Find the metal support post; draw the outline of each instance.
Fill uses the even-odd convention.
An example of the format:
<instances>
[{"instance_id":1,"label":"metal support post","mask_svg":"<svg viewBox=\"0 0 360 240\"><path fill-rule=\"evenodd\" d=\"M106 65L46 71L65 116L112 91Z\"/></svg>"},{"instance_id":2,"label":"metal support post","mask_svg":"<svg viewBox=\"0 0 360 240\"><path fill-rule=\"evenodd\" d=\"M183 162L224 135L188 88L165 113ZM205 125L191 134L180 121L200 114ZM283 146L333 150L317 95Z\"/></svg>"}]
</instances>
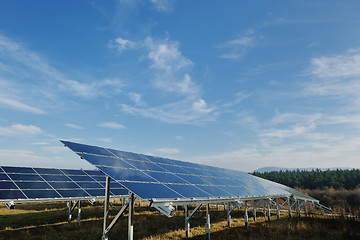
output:
<instances>
[{"instance_id":1,"label":"metal support post","mask_svg":"<svg viewBox=\"0 0 360 240\"><path fill-rule=\"evenodd\" d=\"M292 217L291 206L291 199L292 198L288 197L288 212L290 219Z\"/></svg>"},{"instance_id":2,"label":"metal support post","mask_svg":"<svg viewBox=\"0 0 360 240\"><path fill-rule=\"evenodd\" d=\"M81 216L81 202L79 199L78 204L78 212L77 221L79 226L80 226Z\"/></svg>"},{"instance_id":3,"label":"metal support post","mask_svg":"<svg viewBox=\"0 0 360 240\"><path fill-rule=\"evenodd\" d=\"M203 204L198 204L200 205L196 206L194 210L189 214L187 213L185 217L185 224L188 223L188 233L186 233L190 235L190 225L189 220L202 205ZM186 209L187 211L187 207L186 205ZM186 210L185 214L187 212Z\"/></svg>"},{"instance_id":4,"label":"metal support post","mask_svg":"<svg viewBox=\"0 0 360 240\"><path fill-rule=\"evenodd\" d=\"M253 217L255 223L256 221L256 202L257 201L253 200Z\"/></svg>"},{"instance_id":5,"label":"metal support post","mask_svg":"<svg viewBox=\"0 0 360 240\"><path fill-rule=\"evenodd\" d=\"M266 206L265 200L261 200L263 201L263 213L265 220L266 218L266 209L265 204Z\"/></svg>"},{"instance_id":6,"label":"metal support post","mask_svg":"<svg viewBox=\"0 0 360 240\"><path fill-rule=\"evenodd\" d=\"M134 209L134 204L135 198L134 193L131 193L129 206L128 227L128 240L133 240L133 225Z\"/></svg>"},{"instance_id":7,"label":"metal support post","mask_svg":"<svg viewBox=\"0 0 360 240\"><path fill-rule=\"evenodd\" d=\"M245 226L247 230L248 228L248 211L247 204L247 200L245 200L244 210L245 214L244 212L244 216Z\"/></svg>"},{"instance_id":8,"label":"metal support post","mask_svg":"<svg viewBox=\"0 0 360 240\"><path fill-rule=\"evenodd\" d=\"M68 221L70 224L72 217L72 213L76 207L78 202L79 202L79 200L77 201L69 201L67 204L69 210L68 217Z\"/></svg>"},{"instance_id":9,"label":"metal support post","mask_svg":"<svg viewBox=\"0 0 360 240\"><path fill-rule=\"evenodd\" d=\"M67 204L68 210L69 208L68 215L68 223L72 222L71 221L72 215L71 216L72 210L71 212L72 206L72 201L68 201Z\"/></svg>"},{"instance_id":10,"label":"metal support post","mask_svg":"<svg viewBox=\"0 0 360 240\"><path fill-rule=\"evenodd\" d=\"M210 227L210 219L209 208L209 204L206 204L206 231L207 239L210 240L210 231L211 233L210 229L211 225Z\"/></svg>"},{"instance_id":11,"label":"metal support post","mask_svg":"<svg viewBox=\"0 0 360 240\"><path fill-rule=\"evenodd\" d=\"M223 206L224 204L224 210L226 210L226 203L224 202Z\"/></svg>"},{"instance_id":12,"label":"metal support post","mask_svg":"<svg viewBox=\"0 0 360 240\"><path fill-rule=\"evenodd\" d=\"M304 201L305 215L308 216L308 205L307 207L308 203L307 205L307 200Z\"/></svg>"},{"instance_id":13,"label":"metal support post","mask_svg":"<svg viewBox=\"0 0 360 240\"><path fill-rule=\"evenodd\" d=\"M271 213L270 210L270 200L268 197L267 202L268 214L267 218L268 216L268 221L270 222Z\"/></svg>"},{"instance_id":14,"label":"metal support post","mask_svg":"<svg viewBox=\"0 0 360 240\"><path fill-rule=\"evenodd\" d=\"M279 198L276 198L276 204L277 216L277 220L281 219L280 218L280 209L279 202Z\"/></svg>"},{"instance_id":15,"label":"metal support post","mask_svg":"<svg viewBox=\"0 0 360 240\"><path fill-rule=\"evenodd\" d=\"M300 201L298 200L296 200L297 204L297 209L298 217L302 216L301 215L301 211L300 206L301 208Z\"/></svg>"},{"instance_id":16,"label":"metal support post","mask_svg":"<svg viewBox=\"0 0 360 240\"><path fill-rule=\"evenodd\" d=\"M188 206L186 205L184 206L185 216L185 225L186 237L189 238L190 236L190 225L188 215Z\"/></svg>"},{"instance_id":17,"label":"metal support post","mask_svg":"<svg viewBox=\"0 0 360 240\"><path fill-rule=\"evenodd\" d=\"M232 203L228 202L227 207L227 215L228 227L231 227L231 204Z\"/></svg>"},{"instance_id":18,"label":"metal support post","mask_svg":"<svg viewBox=\"0 0 360 240\"><path fill-rule=\"evenodd\" d=\"M110 177L108 176L106 176L105 197L104 202L104 217L103 228L103 232L102 239L104 240L108 240L108 236L106 232L107 227L108 223L109 207L109 203L110 181Z\"/></svg>"}]
</instances>

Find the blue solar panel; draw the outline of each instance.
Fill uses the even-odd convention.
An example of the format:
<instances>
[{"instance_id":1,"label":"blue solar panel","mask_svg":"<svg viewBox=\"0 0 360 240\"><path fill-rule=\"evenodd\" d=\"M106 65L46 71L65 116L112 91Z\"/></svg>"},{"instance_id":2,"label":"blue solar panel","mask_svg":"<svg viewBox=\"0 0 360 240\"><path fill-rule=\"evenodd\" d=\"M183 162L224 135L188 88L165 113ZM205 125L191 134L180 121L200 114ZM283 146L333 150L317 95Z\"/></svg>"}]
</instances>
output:
<instances>
[{"instance_id":1,"label":"blue solar panel","mask_svg":"<svg viewBox=\"0 0 360 240\"><path fill-rule=\"evenodd\" d=\"M78 183L80 186L81 187L85 189L88 188L103 188L103 186L98 183L94 182L78 182ZM111 189L111 186L110 187Z\"/></svg>"},{"instance_id":2,"label":"blue solar panel","mask_svg":"<svg viewBox=\"0 0 360 240\"><path fill-rule=\"evenodd\" d=\"M8 175L12 180L17 181L15 180L30 181L42 181L42 179L39 175L31 174L8 174Z\"/></svg>"},{"instance_id":3,"label":"blue solar panel","mask_svg":"<svg viewBox=\"0 0 360 240\"><path fill-rule=\"evenodd\" d=\"M123 184L127 189L131 189L134 193L144 199L154 198L153 197L155 192L158 198L179 198L183 197L182 195L178 194L172 190L162 184L143 183L125 182Z\"/></svg>"},{"instance_id":4,"label":"blue solar panel","mask_svg":"<svg viewBox=\"0 0 360 240\"><path fill-rule=\"evenodd\" d=\"M51 189L51 186L45 182L15 182L17 186L21 189Z\"/></svg>"},{"instance_id":5,"label":"blue solar panel","mask_svg":"<svg viewBox=\"0 0 360 240\"><path fill-rule=\"evenodd\" d=\"M5 167L2 167L5 172L10 173L31 173L35 174L35 171L31 168L23 167L25 168L13 167L3 166Z\"/></svg>"},{"instance_id":6,"label":"blue solar panel","mask_svg":"<svg viewBox=\"0 0 360 240\"><path fill-rule=\"evenodd\" d=\"M99 171L93 170L89 170L85 171L81 170L62 169L37 168L0 166L0 199L16 200L33 199L57 199L80 197L84 197L88 198L93 197L104 197L105 181L105 175ZM118 183L111 181L110 187L112 196L123 195L128 195L128 190Z\"/></svg>"},{"instance_id":7,"label":"blue solar panel","mask_svg":"<svg viewBox=\"0 0 360 240\"><path fill-rule=\"evenodd\" d=\"M27 197L19 190L0 190L0 199L27 199Z\"/></svg>"},{"instance_id":8,"label":"blue solar panel","mask_svg":"<svg viewBox=\"0 0 360 240\"><path fill-rule=\"evenodd\" d=\"M35 171L40 174L61 174L63 173L59 170L61 169L55 169L39 168L34 168Z\"/></svg>"},{"instance_id":9,"label":"blue solar panel","mask_svg":"<svg viewBox=\"0 0 360 240\"><path fill-rule=\"evenodd\" d=\"M74 181L76 182L85 181L93 181L93 179L89 176L67 176L70 178Z\"/></svg>"},{"instance_id":10,"label":"blue solar panel","mask_svg":"<svg viewBox=\"0 0 360 240\"><path fill-rule=\"evenodd\" d=\"M67 175L69 176L72 175L86 175L86 173L84 171L80 170L66 169L62 169L62 172Z\"/></svg>"},{"instance_id":11,"label":"blue solar panel","mask_svg":"<svg viewBox=\"0 0 360 240\"><path fill-rule=\"evenodd\" d=\"M90 195L85 192L86 191L80 189L72 190L67 190L59 189L61 190L56 190L64 197L89 197Z\"/></svg>"},{"instance_id":12,"label":"blue solar panel","mask_svg":"<svg viewBox=\"0 0 360 240\"><path fill-rule=\"evenodd\" d=\"M49 182L50 185L55 189L76 189L80 188L76 183L72 182Z\"/></svg>"},{"instance_id":13,"label":"blue solar panel","mask_svg":"<svg viewBox=\"0 0 360 240\"><path fill-rule=\"evenodd\" d=\"M16 185L14 183L10 181L2 181L4 182L0 182L0 189L17 189Z\"/></svg>"},{"instance_id":14,"label":"blue solar panel","mask_svg":"<svg viewBox=\"0 0 360 240\"><path fill-rule=\"evenodd\" d=\"M258 178L243 172L176 160L139 154L69 142L61 141L67 146L107 175L121 183L122 185L142 198L146 199L155 198L187 198L230 197L237 196L241 197L252 196L262 196L300 194L295 189L289 190L284 186L273 182ZM94 179L103 182L100 178L94 176Z\"/></svg>"},{"instance_id":15,"label":"blue solar panel","mask_svg":"<svg viewBox=\"0 0 360 240\"><path fill-rule=\"evenodd\" d=\"M5 174L0 173L0 180L10 180L8 176Z\"/></svg>"},{"instance_id":16,"label":"blue solar panel","mask_svg":"<svg viewBox=\"0 0 360 240\"><path fill-rule=\"evenodd\" d=\"M85 173L91 176L104 176L104 174L99 171L95 170L83 170Z\"/></svg>"},{"instance_id":17,"label":"blue solar panel","mask_svg":"<svg viewBox=\"0 0 360 240\"><path fill-rule=\"evenodd\" d=\"M47 181L71 181L67 176L63 175L40 175Z\"/></svg>"},{"instance_id":18,"label":"blue solar panel","mask_svg":"<svg viewBox=\"0 0 360 240\"><path fill-rule=\"evenodd\" d=\"M61 197L56 191L52 190L23 190L24 194L27 194L25 195L29 197L28 198L34 199L39 198L61 198Z\"/></svg>"}]
</instances>

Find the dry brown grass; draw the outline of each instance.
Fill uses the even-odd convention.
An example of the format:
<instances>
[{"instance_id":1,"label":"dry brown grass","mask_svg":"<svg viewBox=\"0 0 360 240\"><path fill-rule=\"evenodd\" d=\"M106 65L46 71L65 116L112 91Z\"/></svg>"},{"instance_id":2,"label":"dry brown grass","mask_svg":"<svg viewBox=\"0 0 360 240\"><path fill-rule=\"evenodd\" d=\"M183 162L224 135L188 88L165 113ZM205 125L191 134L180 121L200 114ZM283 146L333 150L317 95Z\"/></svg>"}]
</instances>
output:
<instances>
[{"instance_id":1,"label":"dry brown grass","mask_svg":"<svg viewBox=\"0 0 360 240\"><path fill-rule=\"evenodd\" d=\"M232 227L227 227L226 211L221 207L217 210L214 206L211 210L211 223L212 239L293 239L360 239L360 221L342 218L335 218L320 216L299 217L288 218L284 213L280 220L276 220L276 215L272 216L272 222L265 222L262 213L258 212L257 223L253 220L249 211L249 229L245 229L242 211L237 210L232 213ZM85 239L89 240L96 239L101 239L103 218L103 209L101 203L93 206L83 203L81 227L76 225L77 208L73 214L73 221L69 224L67 220L67 209L65 203L36 204L22 204L16 205L16 209L10 210L4 207L0 207L0 239L62 239ZM134 226L134 239L150 240L171 239L185 239L184 220L184 213L181 207L173 218L168 218L154 209L149 207L142 203L140 207L135 207ZM191 229L191 239L205 239L205 212L203 208L190 219ZM127 213L119 221L109 235L110 239L127 239ZM110 215L114 216L120 208L120 203L116 202L110 210Z\"/></svg>"}]
</instances>

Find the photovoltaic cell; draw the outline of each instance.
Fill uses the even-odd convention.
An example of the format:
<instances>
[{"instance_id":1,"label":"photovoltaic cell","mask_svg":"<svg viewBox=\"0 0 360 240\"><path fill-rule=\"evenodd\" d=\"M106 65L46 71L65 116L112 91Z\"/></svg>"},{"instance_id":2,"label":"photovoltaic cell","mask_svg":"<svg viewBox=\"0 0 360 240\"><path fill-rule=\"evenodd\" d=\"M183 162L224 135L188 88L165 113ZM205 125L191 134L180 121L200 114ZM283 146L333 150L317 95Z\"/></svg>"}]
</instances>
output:
<instances>
[{"instance_id":1,"label":"photovoltaic cell","mask_svg":"<svg viewBox=\"0 0 360 240\"><path fill-rule=\"evenodd\" d=\"M12 167L10 166L0 166L0 199L27 201L27 199L31 200L48 199L81 198L104 197L105 193L105 176L102 172L95 170L54 169L46 168ZM127 195L128 191L121 185L112 180L110 183L111 196Z\"/></svg>"},{"instance_id":2,"label":"photovoltaic cell","mask_svg":"<svg viewBox=\"0 0 360 240\"><path fill-rule=\"evenodd\" d=\"M283 185L259 178L240 171L209 166L193 163L146 155L127 152L63 141L62 142L68 147L90 163L96 166L99 170L108 175L139 196L144 199L179 198L200 198L235 197L233 196L245 197L283 195L289 196L290 194L301 196L303 195L297 191L289 188ZM92 177L97 180L103 182L102 178L98 177Z\"/></svg>"}]
</instances>

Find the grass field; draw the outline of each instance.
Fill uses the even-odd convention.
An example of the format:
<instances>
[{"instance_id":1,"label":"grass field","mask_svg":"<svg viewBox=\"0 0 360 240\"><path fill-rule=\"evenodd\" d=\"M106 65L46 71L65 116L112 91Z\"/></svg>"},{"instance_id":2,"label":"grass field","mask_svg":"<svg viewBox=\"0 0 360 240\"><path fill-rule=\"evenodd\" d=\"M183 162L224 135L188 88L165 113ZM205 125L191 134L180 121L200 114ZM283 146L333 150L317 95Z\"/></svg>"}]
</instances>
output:
<instances>
[{"instance_id":1,"label":"grass field","mask_svg":"<svg viewBox=\"0 0 360 240\"><path fill-rule=\"evenodd\" d=\"M275 220L277 216L273 215L270 222L265 222L262 213L258 212L257 222L253 222L249 211L249 229L245 229L242 211L237 210L232 213L232 227L227 227L226 212L221 205L218 210L214 206L211 210L211 239L268 239L360 239L360 220L341 217L328 217L316 215L288 218L286 214L282 215L280 220ZM68 210L65 203L46 203L18 204L14 210L8 210L5 206L0 208L0 239L56 239L101 239L103 219L103 210L102 203L92 206L84 202L82 209L82 219L80 227L76 223L77 209L73 212L73 221L68 224L67 219ZM185 239L184 220L184 212L180 209L173 218L168 218L154 209L142 203L141 207L135 206L134 227L134 239L152 240L159 239ZM191 230L191 239L205 239L205 210L203 209L190 218ZM109 235L109 239L127 239L127 213L117 223ZM110 211L110 216L114 216L121 207L120 203L114 203Z\"/></svg>"}]
</instances>

